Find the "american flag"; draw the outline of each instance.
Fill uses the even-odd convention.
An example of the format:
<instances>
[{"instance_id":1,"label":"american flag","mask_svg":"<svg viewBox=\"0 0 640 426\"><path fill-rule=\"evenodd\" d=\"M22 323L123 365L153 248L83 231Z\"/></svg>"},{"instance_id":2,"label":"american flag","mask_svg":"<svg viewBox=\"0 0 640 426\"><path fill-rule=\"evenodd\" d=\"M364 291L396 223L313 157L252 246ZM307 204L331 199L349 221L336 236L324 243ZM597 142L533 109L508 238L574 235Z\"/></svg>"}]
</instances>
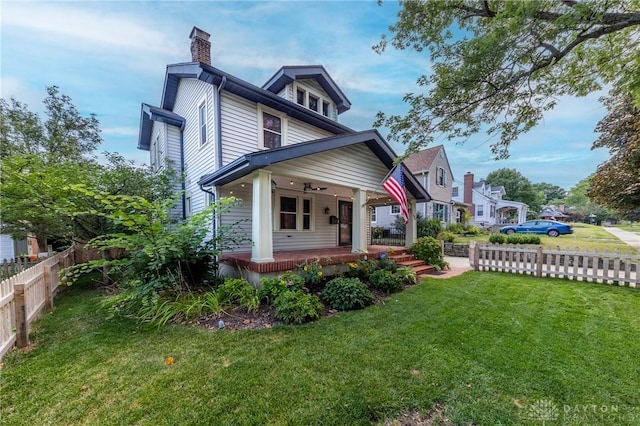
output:
<instances>
[{"instance_id":1,"label":"american flag","mask_svg":"<svg viewBox=\"0 0 640 426\"><path fill-rule=\"evenodd\" d=\"M404 219L405 225L408 221L409 217L408 204L405 192L403 171L402 164L399 164L382 186L400 206L400 211Z\"/></svg>"}]
</instances>

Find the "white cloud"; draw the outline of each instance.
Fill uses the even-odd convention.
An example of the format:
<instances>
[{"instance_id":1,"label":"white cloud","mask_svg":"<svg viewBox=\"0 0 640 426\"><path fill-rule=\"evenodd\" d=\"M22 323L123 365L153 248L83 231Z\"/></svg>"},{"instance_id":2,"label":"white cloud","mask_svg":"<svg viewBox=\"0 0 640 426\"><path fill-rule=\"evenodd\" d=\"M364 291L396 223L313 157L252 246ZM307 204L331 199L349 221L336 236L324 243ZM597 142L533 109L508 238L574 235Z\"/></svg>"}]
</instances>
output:
<instances>
[{"instance_id":1,"label":"white cloud","mask_svg":"<svg viewBox=\"0 0 640 426\"><path fill-rule=\"evenodd\" d=\"M131 14L127 15L110 12L100 12L93 6L97 3L91 3L92 8L86 8L68 5L22 2L3 3L3 11L1 21L3 27L18 27L25 30L25 35L36 33L40 37L44 35L42 42L64 44L67 49L95 49L96 45L102 48L131 51L164 53L178 50L177 45L160 30L146 26L132 18Z\"/></svg>"},{"instance_id":2,"label":"white cloud","mask_svg":"<svg viewBox=\"0 0 640 426\"><path fill-rule=\"evenodd\" d=\"M139 128L135 127L108 127L106 128L102 128L102 134L112 136L136 136L137 138L139 132Z\"/></svg>"}]
</instances>

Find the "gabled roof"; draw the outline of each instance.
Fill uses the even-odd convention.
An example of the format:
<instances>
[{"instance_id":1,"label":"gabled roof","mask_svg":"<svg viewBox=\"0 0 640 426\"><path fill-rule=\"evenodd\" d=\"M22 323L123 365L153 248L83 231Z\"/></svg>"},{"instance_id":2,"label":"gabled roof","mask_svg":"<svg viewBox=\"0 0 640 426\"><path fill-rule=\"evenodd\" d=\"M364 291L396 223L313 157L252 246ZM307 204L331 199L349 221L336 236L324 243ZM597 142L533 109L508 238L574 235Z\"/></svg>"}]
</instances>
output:
<instances>
[{"instance_id":1,"label":"gabled roof","mask_svg":"<svg viewBox=\"0 0 640 426\"><path fill-rule=\"evenodd\" d=\"M138 149L150 150L150 140L153 121L164 122L182 128L185 123L185 119L177 114L170 111L143 103L141 109L141 114L138 145Z\"/></svg>"},{"instance_id":2,"label":"gabled roof","mask_svg":"<svg viewBox=\"0 0 640 426\"><path fill-rule=\"evenodd\" d=\"M428 148L418 152L413 153L404 160L404 164L410 169L412 173L416 174L420 172L428 171L436 158L441 149L443 149L443 145L439 145L434 147Z\"/></svg>"},{"instance_id":3,"label":"gabled roof","mask_svg":"<svg viewBox=\"0 0 640 426\"><path fill-rule=\"evenodd\" d=\"M391 169L396 155L390 147L376 130L369 130L322 139L299 143L274 149L259 151L244 155L213 173L201 177L197 184L204 186L215 186L227 184L245 176L256 170L273 164L335 149L358 144L365 144L380 160L387 168ZM419 201L430 201L431 197L409 170L405 168L404 172L405 184L406 189Z\"/></svg>"},{"instance_id":4,"label":"gabled roof","mask_svg":"<svg viewBox=\"0 0 640 426\"><path fill-rule=\"evenodd\" d=\"M278 93L288 84L300 79L315 79L336 104L339 114L344 112L350 109L351 103L329 75L323 66L319 65L301 65L297 66L284 66L279 70L264 84L262 88L274 93Z\"/></svg>"},{"instance_id":5,"label":"gabled roof","mask_svg":"<svg viewBox=\"0 0 640 426\"><path fill-rule=\"evenodd\" d=\"M354 130L331 119L281 97L270 91L263 89L211 66L200 62L191 62L168 65L165 77L161 105L158 109L171 112L174 107L180 80L184 78L195 78L219 86L224 90L249 100L256 102L285 113L290 117L298 119L311 125L335 134L352 133ZM150 146L150 132L144 134L141 131L139 139L138 146L142 148ZM143 112L146 104L142 104ZM141 119L141 129L144 124Z\"/></svg>"}]
</instances>

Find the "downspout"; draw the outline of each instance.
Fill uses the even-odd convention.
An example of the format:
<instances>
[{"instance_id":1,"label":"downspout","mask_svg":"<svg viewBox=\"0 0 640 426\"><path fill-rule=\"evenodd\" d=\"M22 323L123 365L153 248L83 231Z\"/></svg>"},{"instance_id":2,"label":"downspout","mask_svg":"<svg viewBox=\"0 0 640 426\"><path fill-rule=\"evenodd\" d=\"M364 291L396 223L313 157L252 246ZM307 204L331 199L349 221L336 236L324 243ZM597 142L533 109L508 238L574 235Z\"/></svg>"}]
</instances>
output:
<instances>
[{"instance_id":1,"label":"downspout","mask_svg":"<svg viewBox=\"0 0 640 426\"><path fill-rule=\"evenodd\" d=\"M180 168L181 172L180 181L181 179L182 205L182 217L183 221L186 220L187 215L186 214L186 190L185 173L184 150L184 128L185 126L183 122L180 128L180 158L181 166Z\"/></svg>"}]
</instances>

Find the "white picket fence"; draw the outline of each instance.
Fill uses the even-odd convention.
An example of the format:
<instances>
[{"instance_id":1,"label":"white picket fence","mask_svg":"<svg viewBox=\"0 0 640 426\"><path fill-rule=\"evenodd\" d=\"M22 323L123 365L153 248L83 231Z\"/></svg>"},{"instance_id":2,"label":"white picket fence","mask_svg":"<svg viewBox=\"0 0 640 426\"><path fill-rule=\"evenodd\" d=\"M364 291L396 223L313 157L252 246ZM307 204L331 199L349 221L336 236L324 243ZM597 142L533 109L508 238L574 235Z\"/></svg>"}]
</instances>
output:
<instances>
[{"instance_id":1,"label":"white picket fence","mask_svg":"<svg viewBox=\"0 0 640 426\"><path fill-rule=\"evenodd\" d=\"M618 250L611 252L607 250L601 252L597 250L592 251L568 248L563 250L559 247L551 248L544 248L540 246L526 246L505 244L501 245L480 245L475 242L471 242L469 256L472 267L477 271L496 271L526 274L541 277L553 277L595 282L640 288L640 275L638 269L640 265L640 254L622 253Z\"/></svg>"},{"instance_id":2,"label":"white picket fence","mask_svg":"<svg viewBox=\"0 0 640 426\"><path fill-rule=\"evenodd\" d=\"M0 282L0 359L15 345L19 347L26 347L29 343L28 337L30 324L37 319L44 309L50 309L53 305L53 300L58 291L60 283L59 271L74 264L74 248L72 247L51 257L7 279Z\"/></svg>"}]
</instances>

